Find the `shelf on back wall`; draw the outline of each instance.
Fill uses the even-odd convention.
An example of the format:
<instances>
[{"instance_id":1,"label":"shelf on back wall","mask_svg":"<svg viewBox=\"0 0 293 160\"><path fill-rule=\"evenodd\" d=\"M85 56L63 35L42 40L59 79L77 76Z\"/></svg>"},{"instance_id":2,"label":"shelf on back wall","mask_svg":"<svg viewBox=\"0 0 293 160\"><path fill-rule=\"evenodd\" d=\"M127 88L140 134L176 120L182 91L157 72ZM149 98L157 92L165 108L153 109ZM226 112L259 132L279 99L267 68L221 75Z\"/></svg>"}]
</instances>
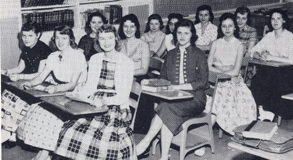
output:
<instances>
[{"instance_id":1,"label":"shelf on back wall","mask_svg":"<svg viewBox=\"0 0 293 160\"><path fill-rule=\"evenodd\" d=\"M26 11L28 12L40 10L50 10L54 9L55 10L61 8L59 9L66 8L74 7L76 5L49 5L47 6L41 6L25 7L21 8L22 13L23 12L27 12Z\"/></svg>"},{"instance_id":2,"label":"shelf on back wall","mask_svg":"<svg viewBox=\"0 0 293 160\"><path fill-rule=\"evenodd\" d=\"M120 0L80 0L80 4L86 4L99 3L111 2L122 1Z\"/></svg>"}]
</instances>

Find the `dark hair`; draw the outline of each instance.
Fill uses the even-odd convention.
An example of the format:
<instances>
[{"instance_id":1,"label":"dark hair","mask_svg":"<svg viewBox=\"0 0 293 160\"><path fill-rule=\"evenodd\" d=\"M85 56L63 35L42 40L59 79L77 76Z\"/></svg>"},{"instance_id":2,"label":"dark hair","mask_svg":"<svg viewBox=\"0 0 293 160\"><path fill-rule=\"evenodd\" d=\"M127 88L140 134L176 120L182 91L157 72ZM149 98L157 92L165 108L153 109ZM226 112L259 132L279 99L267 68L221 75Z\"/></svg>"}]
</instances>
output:
<instances>
[{"instance_id":1,"label":"dark hair","mask_svg":"<svg viewBox=\"0 0 293 160\"><path fill-rule=\"evenodd\" d=\"M244 6L238 7L235 12L234 14L237 19L237 13L242 14L240 15L245 15L243 14L247 13L247 24L250 25L251 21L251 12L247 7Z\"/></svg>"},{"instance_id":2,"label":"dark hair","mask_svg":"<svg viewBox=\"0 0 293 160\"><path fill-rule=\"evenodd\" d=\"M97 31L97 39L100 39L98 38L100 33L112 33L110 32L114 33L115 37L115 43L116 41L115 45L115 49L118 51L120 51L121 47L120 42L120 40L115 27L109 24L105 24L101 26ZM97 45L96 42L95 45Z\"/></svg>"},{"instance_id":3,"label":"dark hair","mask_svg":"<svg viewBox=\"0 0 293 160\"><path fill-rule=\"evenodd\" d=\"M135 36L136 38L140 38L140 26L137 16L133 14L129 14L123 17L122 18L121 22L119 26L118 33L121 39L126 39L126 37L123 31L123 27L124 23L128 20L135 24L136 28Z\"/></svg>"},{"instance_id":4,"label":"dark hair","mask_svg":"<svg viewBox=\"0 0 293 160\"><path fill-rule=\"evenodd\" d=\"M160 24L160 30L162 30L164 28L162 19L160 15L158 14L153 14L148 17L148 21L146 25L146 28L144 32L145 33L149 31L150 31L150 21L154 19L158 20Z\"/></svg>"},{"instance_id":5,"label":"dark hair","mask_svg":"<svg viewBox=\"0 0 293 160\"><path fill-rule=\"evenodd\" d=\"M272 9L270 12L270 20L269 27L273 29L271 22L272 16L274 13L278 13L281 14L282 18L285 22L284 24L283 22L283 28L288 30L290 27L289 19L287 13L287 11L283 11L282 9L278 8L276 9Z\"/></svg>"},{"instance_id":6,"label":"dark hair","mask_svg":"<svg viewBox=\"0 0 293 160\"><path fill-rule=\"evenodd\" d=\"M213 23L214 17L214 15L210 6L208 5L201 5L203 6L199 6L197 9L195 17L195 21L194 24L200 23L199 14L200 11L207 10L209 13L210 17L209 21L212 23Z\"/></svg>"},{"instance_id":7,"label":"dark hair","mask_svg":"<svg viewBox=\"0 0 293 160\"><path fill-rule=\"evenodd\" d=\"M91 20L92 22L93 17L100 17L104 24L107 24L108 22L107 18L102 14L98 12L93 12L93 14L92 12L88 18L87 22L86 23L85 30L87 34L88 32L88 34L92 32L90 25Z\"/></svg>"},{"instance_id":8,"label":"dark hair","mask_svg":"<svg viewBox=\"0 0 293 160\"><path fill-rule=\"evenodd\" d=\"M222 24L223 21L229 19L231 19L233 22L235 27L234 36L237 38L239 38L239 27L236 20L235 16L231 13L225 13L222 15L221 16L219 20L220 22L218 28L218 34L217 38L220 39L218 38L222 38L224 37L224 33L223 33L221 28Z\"/></svg>"},{"instance_id":9,"label":"dark hair","mask_svg":"<svg viewBox=\"0 0 293 160\"><path fill-rule=\"evenodd\" d=\"M181 21L183 19L183 15L178 13L172 13L168 15L168 22L165 28L166 30L166 34L170 34L171 32L169 26L169 24L171 19L178 19L178 21Z\"/></svg>"},{"instance_id":10,"label":"dark hair","mask_svg":"<svg viewBox=\"0 0 293 160\"><path fill-rule=\"evenodd\" d=\"M75 43L75 39L74 34L72 30L69 26L65 25L61 25L63 26L59 26L55 28L52 39L55 44L56 42L55 43L56 32L59 31L61 35L68 35L70 40L70 46L75 49L77 48L77 44Z\"/></svg>"},{"instance_id":11,"label":"dark hair","mask_svg":"<svg viewBox=\"0 0 293 160\"><path fill-rule=\"evenodd\" d=\"M187 19L182 19L182 20L178 22L173 33L174 40L174 44L177 44L178 41L177 36L177 31L179 27L186 27L190 28L190 30L192 34L190 41L191 45L194 47L195 47L195 43L198 37L196 34L196 31L194 25L192 21Z\"/></svg>"},{"instance_id":12,"label":"dark hair","mask_svg":"<svg viewBox=\"0 0 293 160\"><path fill-rule=\"evenodd\" d=\"M21 32L23 31L27 31L27 32L32 30L36 35L39 34L41 35L38 37L39 40L42 34L42 29L39 23L38 23L34 21L29 21L22 25Z\"/></svg>"}]
</instances>

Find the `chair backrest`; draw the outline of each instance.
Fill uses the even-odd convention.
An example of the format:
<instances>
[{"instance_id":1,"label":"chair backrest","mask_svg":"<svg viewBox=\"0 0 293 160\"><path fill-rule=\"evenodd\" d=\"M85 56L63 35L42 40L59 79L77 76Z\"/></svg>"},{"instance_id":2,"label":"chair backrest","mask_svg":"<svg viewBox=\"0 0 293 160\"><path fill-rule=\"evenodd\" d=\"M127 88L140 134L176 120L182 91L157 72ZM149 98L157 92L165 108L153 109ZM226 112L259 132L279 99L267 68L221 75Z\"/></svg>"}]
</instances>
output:
<instances>
[{"instance_id":1,"label":"chair backrest","mask_svg":"<svg viewBox=\"0 0 293 160\"><path fill-rule=\"evenodd\" d=\"M246 80L248 65L251 58L249 57L244 57L242 61L242 67L244 67L244 72L243 76L244 82Z\"/></svg>"},{"instance_id":2,"label":"chair backrest","mask_svg":"<svg viewBox=\"0 0 293 160\"><path fill-rule=\"evenodd\" d=\"M130 127L133 129L134 129L135 118L136 116L138 106L140 98L141 92L141 86L138 82L134 81L133 82L132 87L129 99L129 102L130 108L134 109L133 113L132 122Z\"/></svg>"},{"instance_id":3,"label":"chair backrest","mask_svg":"<svg viewBox=\"0 0 293 160\"><path fill-rule=\"evenodd\" d=\"M149 64L149 68L154 69L158 71L160 71L164 62L164 60L160 58L156 57L151 57L150 60Z\"/></svg>"},{"instance_id":4,"label":"chair backrest","mask_svg":"<svg viewBox=\"0 0 293 160\"><path fill-rule=\"evenodd\" d=\"M209 75L208 80L210 84L210 88L206 90L206 94L213 97L212 100L211 105L211 109L209 111L210 114L212 111L212 107L214 102L214 98L213 96L215 95L217 87L218 87L218 82L220 81L231 80L231 76L226 74L213 72L211 71L209 71Z\"/></svg>"}]
</instances>

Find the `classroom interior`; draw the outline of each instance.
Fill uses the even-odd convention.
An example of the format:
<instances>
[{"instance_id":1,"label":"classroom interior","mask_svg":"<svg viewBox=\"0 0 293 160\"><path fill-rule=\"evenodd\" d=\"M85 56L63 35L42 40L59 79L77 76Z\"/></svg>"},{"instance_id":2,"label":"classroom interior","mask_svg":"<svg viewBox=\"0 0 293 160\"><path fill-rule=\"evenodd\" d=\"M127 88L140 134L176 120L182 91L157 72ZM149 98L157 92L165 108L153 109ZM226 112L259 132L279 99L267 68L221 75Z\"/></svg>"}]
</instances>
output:
<instances>
[{"instance_id":1,"label":"classroom interior","mask_svg":"<svg viewBox=\"0 0 293 160\"><path fill-rule=\"evenodd\" d=\"M141 26L141 30L143 33L149 14L157 13L162 16L165 26L167 22L167 17L169 13L181 13L186 18L195 21L195 16L196 8L203 4L207 4L211 6L214 12L215 17L214 24L218 25L220 16L226 12L234 13L235 9L240 6L246 6L253 12L251 25L257 29L257 33L259 40L263 36L264 26L269 21L267 14L270 9L277 8L281 8L288 11L288 15L291 20L291 26L290 31L293 32L293 0L212 0L208 1L204 0L121 0L65 0L63 4L44 6L39 6L23 7L19 0L3 0L1 3L0 28L1 69L7 69L15 66L18 64L20 53L20 47L19 32L23 22L23 15L31 13L35 14L44 12L72 10L72 26L76 39L77 43L81 37L87 33L84 30L85 20L85 14L90 11L97 9L102 11L110 5L118 5L122 10L122 16L133 12L139 19ZM223 138L218 138L219 130L217 126L213 128L215 143L215 153L213 154L208 146L205 153L202 157L197 156L191 152L185 158L185 160L192 160L196 159L201 160L262 160L262 158L231 148L227 145L231 140L231 136L224 133ZM16 146L8 149L1 146L2 160L23 160L32 159L37 153L38 149L22 144ZM53 30L49 29L42 34L41 40L54 49L54 46L51 40ZM293 132L293 120L288 120L284 119L279 127ZM170 152L170 160L179 160L179 153L178 148L171 147ZM146 160L160 159L160 150L159 145L156 146L156 154L141 159ZM134 137L137 144L145 135L141 133L135 133ZM113 23L116 28L120 25Z\"/></svg>"}]
</instances>

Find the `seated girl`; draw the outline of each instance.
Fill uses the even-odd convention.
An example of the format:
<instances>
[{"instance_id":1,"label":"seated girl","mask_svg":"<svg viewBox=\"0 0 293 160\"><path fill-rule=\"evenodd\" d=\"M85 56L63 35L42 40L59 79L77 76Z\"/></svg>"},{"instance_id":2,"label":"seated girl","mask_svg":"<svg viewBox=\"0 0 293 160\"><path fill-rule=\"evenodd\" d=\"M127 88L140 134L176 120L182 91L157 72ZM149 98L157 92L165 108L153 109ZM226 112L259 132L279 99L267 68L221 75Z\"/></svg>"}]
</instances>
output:
<instances>
[{"instance_id":1,"label":"seated girl","mask_svg":"<svg viewBox=\"0 0 293 160\"><path fill-rule=\"evenodd\" d=\"M87 34L83 36L80 40L78 44L78 48L82 49L86 58L87 61L89 61L90 57L94 54L101 52L102 52L102 50L98 44L96 44L96 33L99 28L104 24L107 24L108 22L108 21L105 16L98 12L93 12L95 13L91 13L86 23L85 30L87 33Z\"/></svg>"},{"instance_id":2,"label":"seated girl","mask_svg":"<svg viewBox=\"0 0 293 160\"><path fill-rule=\"evenodd\" d=\"M100 45L104 52L100 54L96 54L92 56L89 62L89 69L87 82L84 86L75 91L70 95L76 95L76 97L97 107L101 107L103 105L107 105L109 109L108 112L99 115L95 115L91 118L80 118L76 120L72 120L65 123L60 134L55 152L56 154L73 159L82 160L111 159L128 160L136 159L132 129L130 127L132 115L129 108L129 98L133 80L134 69L132 60L128 58L125 54L118 51L118 36L115 27L108 25L103 25L98 29L97 36Z\"/></svg>"},{"instance_id":3,"label":"seated girl","mask_svg":"<svg viewBox=\"0 0 293 160\"><path fill-rule=\"evenodd\" d=\"M256 101L257 105L262 105L264 109L272 112L284 118L293 118L291 111L292 109L292 102L290 105L290 101L282 99L281 96L285 94L293 93L293 85L292 80L293 74L292 69L293 69L292 65L284 67L270 67L265 65L263 66L258 66L256 75L252 78L251 85L251 90ZM252 48L250 56L265 61L276 61L280 62L293 64L293 33L287 30L289 20L286 13L280 9L274 9L270 15L271 25L274 30L270 32L257 44Z\"/></svg>"},{"instance_id":4,"label":"seated girl","mask_svg":"<svg viewBox=\"0 0 293 160\"><path fill-rule=\"evenodd\" d=\"M46 66L43 70L38 76L31 80L23 83L20 85L24 88L29 89L32 87L42 83L46 78L51 73L55 78L58 85L51 85L45 88L45 91L49 93L54 93L64 91L68 91L73 90L78 83L82 83L86 81L86 68L87 66L85 58L81 51L77 49L73 32L68 26L59 26L54 31L53 39L58 49L58 51L51 53L46 62ZM56 114L48 111L37 104L34 104L31 108L19 126L17 131L19 139L23 140L25 144L27 144L42 149L35 158L35 160L41 160L45 159L49 157L49 151L53 151L56 146L59 133L60 133L63 122Z\"/></svg>"},{"instance_id":5,"label":"seated girl","mask_svg":"<svg viewBox=\"0 0 293 160\"><path fill-rule=\"evenodd\" d=\"M246 7L238 7L235 12L234 15L236 17L238 28L239 26L239 40L244 44L245 50L244 55L245 53L245 57L249 57L250 56L250 52L253 46L256 44L257 40L257 33L256 29L250 26L249 25L251 21L251 14L250 10Z\"/></svg>"},{"instance_id":6,"label":"seated girl","mask_svg":"<svg viewBox=\"0 0 293 160\"><path fill-rule=\"evenodd\" d=\"M163 42L164 39L166 35L165 34L162 30L164 28L162 19L160 15L158 14L153 14L148 17L148 21L146 25L145 33L142 35L141 39L148 43L149 44L150 52L150 56L156 56L156 54L155 54L159 49L159 48Z\"/></svg>"},{"instance_id":7,"label":"seated girl","mask_svg":"<svg viewBox=\"0 0 293 160\"><path fill-rule=\"evenodd\" d=\"M218 39L212 43L212 44L208 59L209 70L213 72L222 73L227 74L232 76L231 81L219 82L216 92L214 96L215 102L212 109L212 121L213 123L217 122L221 128L230 134L234 135L233 129L240 125L247 124L256 119L256 105L251 93L247 86L245 85L241 76L239 73L241 67L244 51L244 47L240 40L238 40L239 36L239 28L237 24L236 20L233 14L228 13L224 13L220 18L220 23L218 29Z\"/></svg>"},{"instance_id":8,"label":"seated girl","mask_svg":"<svg viewBox=\"0 0 293 160\"><path fill-rule=\"evenodd\" d=\"M22 49L19 62L17 66L13 68L9 69L1 70L1 74L7 75L13 81L17 81L21 79L27 80L36 77L43 69L45 65L45 62L48 56L51 52L51 50L46 44L39 40L42 34L42 29L40 25L36 22L28 22L23 25L20 32L22 43L25 45ZM13 133L17 130L18 123L23 117L23 113L29 109L29 105L25 102L19 97L13 93L3 88L4 90L2 94L2 102L1 100L2 108L2 130L1 128L2 136L2 143L10 138L11 133L15 134ZM19 111L23 111L21 115ZM14 105L17 107L12 107Z\"/></svg>"},{"instance_id":9,"label":"seated girl","mask_svg":"<svg viewBox=\"0 0 293 160\"><path fill-rule=\"evenodd\" d=\"M43 69L45 65L45 61L50 53L52 52L51 50L46 44L39 40L42 34L42 29L40 25L36 22L28 22L24 24L23 25L21 29L21 36L22 42L24 45L21 52L19 63L16 67L10 69L2 70L1 69L1 74L4 74L9 76L12 81L16 81L20 79L31 79L37 76Z\"/></svg>"},{"instance_id":10,"label":"seated girl","mask_svg":"<svg viewBox=\"0 0 293 160\"><path fill-rule=\"evenodd\" d=\"M125 54L134 61L134 76L138 79L136 80L140 82L143 77L145 77L146 74L148 70L150 57L150 53L148 44L144 41L140 39L140 26L139 22L137 18L134 14L130 14L123 17L122 18L119 28L118 32L121 39L121 52Z\"/></svg>"},{"instance_id":11,"label":"seated girl","mask_svg":"<svg viewBox=\"0 0 293 160\"><path fill-rule=\"evenodd\" d=\"M169 51L168 52L176 47L174 43L173 37L173 33L175 28L175 26L179 21L183 19L183 15L182 15L178 13L172 13L168 15L168 22L166 28L166 36L163 43L161 45L159 49L156 53L156 56L160 57L164 59L165 55L165 51Z\"/></svg>"},{"instance_id":12,"label":"seated girl","mask_svg":"<svg viewBox=\"0 0 293 160\"><path fill-rule=\"evenodd\" d=\"M195 42L197 38L195 29L192 21L185 19L177 23L179 24L174 31L176 33L174 37L174 42L179 44L176 48L170 51L166 57L160 76L164 79L171 81L173 88L187 91L194 95L194 99L189 99L174 101L162 101L155 110L156 114L153 119L151 126L147 134L137 146L137 154L142 155L158 132L161 131L161 146L162 144L161 160L168 160L168 155L170 146L173 136L177 135L182 129L181 125L190 118L199 114L204 110L206 102L206 96L205 91L208 87L208 67L206 58L204 52L195 46Z\"/></svg>"},{"instance_id":13,"label":"seated girl","mask_svg":"<svg viewBox=\"0 0 293 160\"><path fill-rule=\"evenodd\" d=\"M212 43L215 39L216 40L218 32L217 31L217 26L213 24L214 16L211 7L207 5L202 5L197 8L195 19L195 27L198 38L196 42L196 46L202 50L205 51L209 51Z\"/></svg>"}]
</instances>

